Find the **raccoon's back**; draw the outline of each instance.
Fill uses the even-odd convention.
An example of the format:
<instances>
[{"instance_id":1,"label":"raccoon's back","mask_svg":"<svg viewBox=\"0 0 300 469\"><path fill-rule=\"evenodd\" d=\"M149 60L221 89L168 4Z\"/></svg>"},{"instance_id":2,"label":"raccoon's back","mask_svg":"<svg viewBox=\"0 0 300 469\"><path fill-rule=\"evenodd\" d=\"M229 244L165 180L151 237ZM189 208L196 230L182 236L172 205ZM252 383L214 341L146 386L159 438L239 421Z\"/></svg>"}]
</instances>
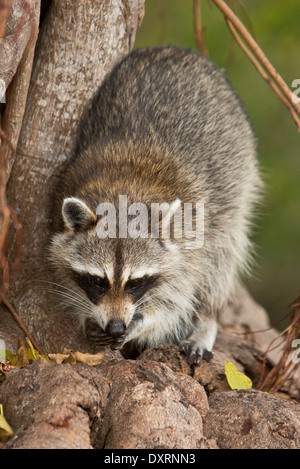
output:
<instances>
[{"instance_id":1,"label":"raccoon's back","mask_svg":"<svg viewBox=\"0 0 300 469\"><path fill-rule=\"evenodd\" d=\"M213 159L217 152L225 153L234 149L238 152L247 146L254 148L251 128L239 100L221 71L211 62L197 53L173 47L156 47L136 50L120 62L100 87L82 120L76 154L95 143L128 139L140 142L154 143L170 149L178 158L191 163L195 171L201 170L201 161Z\"/></svg>"}]
</instances>

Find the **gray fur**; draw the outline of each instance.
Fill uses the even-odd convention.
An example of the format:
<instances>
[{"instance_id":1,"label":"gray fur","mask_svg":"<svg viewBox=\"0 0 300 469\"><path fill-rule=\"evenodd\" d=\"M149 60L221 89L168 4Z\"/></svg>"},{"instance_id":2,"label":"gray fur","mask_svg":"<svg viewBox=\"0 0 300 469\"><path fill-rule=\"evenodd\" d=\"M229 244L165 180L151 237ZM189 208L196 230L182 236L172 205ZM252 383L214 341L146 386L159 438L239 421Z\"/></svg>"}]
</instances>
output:
<instances>
[{"instance_id":1,"label":"gray fur","mask_svg":"<svg viewBox=\"0 0 300 469\"><path fill-rule=\"evenodd\" d=\"M180 342L188 354L190 363L198 363L207 350L212 351L216 333L215 320L217 311L226 304L241 273L248 268L250 247L249 234L254 207L259 199L261 184L252 130L241 104L222 72L209 61L196 53L176 48L156 48L140 49L132 53L119 64L105 81L84 113L74 152L67 170L61 178L57 195L55 234L51 242L50 256L56 268L58 281L81 297L79 309L71 300L71 306L83 326L86 319L93 320L103 331L111 318L122 318L127 328L123 343L134 341L140 348L167 341ZM77 198L89 208L85 219L91 219L90 210L94 215L100 202L110 202L117 205L120 193L128 195L128 203L142 202L149 206L153 202L205 202L205 233L203 248L187 250L183 239L98 239L95 225L72 227L71 221L65 228L61 211L63 199L70 197ZM110 291L100 299L98 304L92 304L70 274L70 268L110 274L113 278ZM124 282L121 278L125 270L129 276L142 269L158 272L159 278L135 305L124 292Z\"/></svg>"}]
</instances>

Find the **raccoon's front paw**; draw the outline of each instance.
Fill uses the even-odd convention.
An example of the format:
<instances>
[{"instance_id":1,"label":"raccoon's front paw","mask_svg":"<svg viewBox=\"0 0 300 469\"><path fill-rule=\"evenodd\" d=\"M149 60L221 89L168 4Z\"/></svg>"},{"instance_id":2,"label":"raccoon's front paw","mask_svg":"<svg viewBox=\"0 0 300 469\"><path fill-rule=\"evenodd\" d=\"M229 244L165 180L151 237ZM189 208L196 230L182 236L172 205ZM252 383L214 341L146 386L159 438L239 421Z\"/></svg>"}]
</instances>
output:
<instances>
[{"instance_id":1,"label":"raccoon's front paw","mask_svg":"<svg viewBox=\"0 0 300 469\"><path fill-rule=\"evenodd\" d=\"M213 357L213 352L202 347L197 340L185 340L181 342L182 350L186 353L187 357L187 363L190 365L200 365L202 361L202 360L206 360L208 363Z\"/></svg>"},{"instance_id":2,"label":"raccoon's front paw","mask_svg":"<svg viewBox=\"0 0 300 469\"><path fill-rule=\"evenodd\" d=\"M114 341L114 339L113 338L108 336L98 324L92 319L87 319L85 323L84 332L86 337L89 341L97 343L99 345L113 345Z\"/></svg>"},{"instance_id":3,"label":"raccoon's front paw","mask_svg":"<svg viewBox=\"0 0 300 469\"><path fill-rule=\"evenodd\" d=\"M183 340L181 344L183 349L187 356L187 361L189 365L199 365L203 359L209 362L213 356L212 350L214 345L217 333L217 325L214 319L207 320L201 319L195 320L195 329L190 336L187 337L187 339Z\"/></svg>"}]
</instances>

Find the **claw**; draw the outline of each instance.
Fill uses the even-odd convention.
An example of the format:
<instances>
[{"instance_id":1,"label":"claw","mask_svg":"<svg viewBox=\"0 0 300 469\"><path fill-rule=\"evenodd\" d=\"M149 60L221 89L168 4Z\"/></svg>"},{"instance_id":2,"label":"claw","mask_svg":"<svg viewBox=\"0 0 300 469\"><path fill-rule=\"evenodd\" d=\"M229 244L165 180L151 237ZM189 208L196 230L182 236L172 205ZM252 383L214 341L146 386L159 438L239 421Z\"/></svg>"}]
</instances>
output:
<instances>
[{"instance_id":1,"label":"claw","mask_svg":"<svg viewBox=\"0 0 300 469\"><path fill-rule=\"evenodd\" d=\"M199 366L201 364L202 360L201 354L198 353L200 352L193 352L195 353L190 353L187 357L187 363L190 365L194 365Z\"/></svg>"},{"instance_id":2,"label":"claw","mask_svg":"<svg viewBox=\"0 0 300 469\"><path fill-rule=\"evenodd\" d=\"M113 344L110 346L111 350L116 350L120 349L123 343L125 336L125 334L124 334L118 338L114 340Z\"/></svg>"},{"instance_id":3,"label":"claw","mask_svg":"<svg viewBox=\"0 0 300 469\"><path fill-rule=\"evenodd\" d=\"M210 351L206 349L202 350L201 347L196 346L193 342L184 341L181 345L181 351L185 352L187 356L187 361L188 365L193 366L191 365L198 366L201 364L202 360L204 360L208 362L214 357L213 352Z\"/></svg>"},{"instance_id":4,"label":"claw","mask_svg":"<svg viewBox=\"0 0 300 469\"><path fill-rule=\"evenodd\" d=\"M205 349L203 353L202 358L208 362L210 362L212 359L214 355L213 352L210 351Z\"/></svg>"}]
</instances>

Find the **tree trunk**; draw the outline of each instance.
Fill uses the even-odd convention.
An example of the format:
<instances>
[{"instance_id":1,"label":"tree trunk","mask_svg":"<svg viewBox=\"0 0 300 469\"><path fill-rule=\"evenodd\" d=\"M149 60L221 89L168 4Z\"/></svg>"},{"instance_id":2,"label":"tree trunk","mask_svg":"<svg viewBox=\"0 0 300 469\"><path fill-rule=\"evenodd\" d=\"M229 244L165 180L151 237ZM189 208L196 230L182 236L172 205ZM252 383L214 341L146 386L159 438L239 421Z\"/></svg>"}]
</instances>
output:
<instances>
[{"instance_id":1,"label":"tree trunk","mask_svg":"<svg viewBox=\"0 0 300 469\"><path fill-rule=\"evenodd\" d=\"M109 2L98 0L52 0L49 10L42 24L35 49L35 55L25 110L15 155L6 166L8 183L7 188L8 205L14 209L22 228L23 251L17 281L10 282L8 298L42 348L52 351L66 345L73 346L79 339L76 329L67 318L61 319L59 311L55 311L52 303L46 292L47 286L43 281L48 279L46 269L51 202L57 169L70 155L76 131L83 109L114 64L130 51L134 43L135 35L143 17L144 9L144 0L113 0ZM16 327L4 307L0 321L0 335L11 347L16 337L22 335L20 330ZM16 230L12 229L9 236L7 253L10 267L18 255L19 241ZM11 117L4 117L6 133L11 137L13 124ZM14 87L14 93L9 93L9 100L14 104L19 95ZM38 10L39 2L35 1L33 9ZM15 13L13 1L11 14Z\"/></svg>"}]
</instances>

